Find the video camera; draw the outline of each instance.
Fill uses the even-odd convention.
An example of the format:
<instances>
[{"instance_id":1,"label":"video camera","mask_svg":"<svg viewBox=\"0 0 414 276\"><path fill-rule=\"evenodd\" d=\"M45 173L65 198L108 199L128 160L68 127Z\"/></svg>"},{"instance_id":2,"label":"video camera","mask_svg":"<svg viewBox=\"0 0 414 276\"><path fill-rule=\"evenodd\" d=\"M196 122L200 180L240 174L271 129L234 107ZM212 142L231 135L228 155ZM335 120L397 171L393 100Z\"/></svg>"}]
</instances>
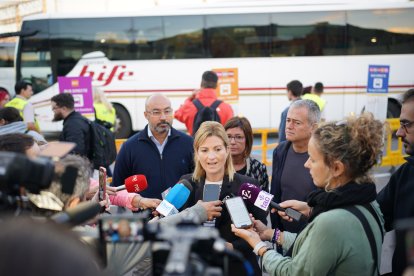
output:
<instances>
[{"instance_id":1,"label":"video camera","mask_svg":"<svg viewBox=\"0 0 414 276\"><path fill-rule=\"evenodd\" d=\"M132 259L124 256L143 254L137 252L142 248L151 251L152 275L156 276L161 275L231 275L224 267L228 267L229 256L239 260L244 263L245 261L242 255L238 252L226 249L225 242L220 237L218 230L214 228L200 226L190 219L186 219L176 225L169 225L158 222L154 223L146 223L146 214L141 215L120 215L102 216L100 219L100 232L101 248L111 248L113 252L120 252L120 249L127 244L128 251L122 253L124 259ZM112 262L118 262L116 256L109 256L107 261L109 268ZM143 259L139 259L132 267L144 263ZM135 252L130 251L130 244L135 244ZM150 242L150 247L145 247L144 242ZM125 264L125 266L131 267L131 264ZM104 252L111 252L111 250L104 250Z\"/></svg>"},{"instance_id":2,"label":"video camera","mask_svg":"<svg viewBox=\"0 0 414 276\"><path fill-rule=\"evenodd\" d=\"M17 205L20 195L21 197L20 190L23 188L30 193L37 194L42 190L49 188L53 180L60 181L62 186L62 192L69 194L72 194L77 175L77 168L71 166L67 166L62 173L56 171L54 162L48 158L42 157L35 159L30 159L22 154L11 152L0 152L0 210L14 209Z\"/></svg>"}]
</instances>

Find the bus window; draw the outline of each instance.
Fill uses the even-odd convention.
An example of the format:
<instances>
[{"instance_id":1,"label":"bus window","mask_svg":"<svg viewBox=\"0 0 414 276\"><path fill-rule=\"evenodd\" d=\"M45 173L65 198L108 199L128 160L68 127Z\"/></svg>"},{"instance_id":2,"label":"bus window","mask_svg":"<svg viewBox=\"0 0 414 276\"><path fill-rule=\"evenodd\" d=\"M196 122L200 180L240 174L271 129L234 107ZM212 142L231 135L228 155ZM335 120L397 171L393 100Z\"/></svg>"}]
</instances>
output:
<instances>
[{"instance_id":1,"label":"bus window","mask_svg":"<svg viewBox=\"0 0 414 276\"><path fill-rule=\"evenodd\" d=\"M271 20L272 22L272 33L273 37L272 46L272 56L310 56L333 55L343 55L345 52L345 12L312 12L284 13L272 14Z\"/></svg>"},{"instance_id":2,"label":"bus window","mask_svg":"<svg viewBox=\"0 0 414 276\"><path fill-rule=\"evenodd\" d=\"M352 55L365 55L388 54L397 54L412 53L414 48L414 21L413 19L414 9L392 9L388 10L351 11L347 12L348 28L348 39L349 48L348 53Z\"/></svg>"},{"instance_id":3,"label":"bus window","mask_svg":"<svg viewBox=\"0 0 414 276\"><path fill-rule=\"evenodd\" d=\"M163 57L164 51L163 43L162 39L164 38L163 32L162 21L162 17L158 16L154 17L147 17L135 18L134 21L133 28L129 29L132 42L131 47L135 48L135 59L160 59Z\"/></svg>"},{"instance_id":4,"label":"bus window","mask_svg":"<svg viewBox=\"0 0 414 276\"><path fill-rule=\"evenodd\" d=\"M269 27L270 19L268 14L240 14L238 15L210 15L206 16L207 28L207 38L210 57L216 58L229 57L264 57L269 56L269 43L270 31Z\"/></svg>"},{"instance_id":5,"label":"bus window","mask_svg":"<svg viewBox=\"0 0 414 276\"><path fill-rule=\"evenodd\" d=\"M168 17L164 17L164 28L165 32L164 47L164 52L163 59L169 59L200 58L204 58L203 33L203 16L170 16Z\"/></svg>"},{"instance_id":6,"label":"bus window","mask_svg":"<svg viewBox=\"0 0 414 276\"><path fill-rule=\"evenodd\" d=\"M15 44L13 43L1 43L0 46L0 67L13 67L14 53Z\"/></svg>"},{"instance_id":7,"label":"bus window","mask_svg":"<svg viewBox=\"0 0 414 276\"><path fill-rule=\"evenodd\" d=\"M7 89L11 95L13 95L14 89L13 90L15 80L14 61L14 55L15 43L0 43L0 87L3 87Z\"/></svg>"},{"instance_id":8,"label":"bus window","mask_svg":"<svg viewBox=\"0 0 414 276\"><path fill-rule=\"evenodd\" d=\"M34 94L42 91L51 85L50 78L52 73L51 68L51 59L48 35L49 32L48 27L48 21L44 20L36 20L31 22L30 26L23 25L22 29L29 31L36 31L35 36L22 37L21 50L22 53L20 61L21 69L17 78L26 80L32 83Z\"/></svg>"},{"instance_id":9,"label":"bus window","mask_svg":"<svg viewBox=\"0 0 414 276\"><path fill-rule=\"evenodd\" d=\"M102 51L109 59L116 60L132 59L132 56L127 47L130 43L130 36L128 31L131 27L132 23L132 19L128 18L93 18L95 19L86 18L84 19L66 19L54 20L50 27L51 31L52 59L53 69L57 76L65 76L70 72L83 55L95 51Z\"/></svg>"}]
</instances>

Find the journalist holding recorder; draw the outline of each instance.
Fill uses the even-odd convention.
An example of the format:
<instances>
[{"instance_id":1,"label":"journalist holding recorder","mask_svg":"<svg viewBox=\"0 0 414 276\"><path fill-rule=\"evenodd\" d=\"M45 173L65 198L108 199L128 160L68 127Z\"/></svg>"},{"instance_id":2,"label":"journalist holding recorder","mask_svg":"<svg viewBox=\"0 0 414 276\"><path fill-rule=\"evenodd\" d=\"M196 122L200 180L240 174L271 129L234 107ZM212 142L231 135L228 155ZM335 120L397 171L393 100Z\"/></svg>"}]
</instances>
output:
<instances>
[{"instance_id":1,"label":"journalist holding recorder","mask_svg":"<svg viewBox=\"0 0 414 276\"><path fill-rule=\"evenodd\" d=\"M351 117L344 121L327 123L319 127L313 134L309 142L309 158L304 166L308 168L315 184L319 188L309 194L307 202L293 201L286 201L280 206L295 208L308 216L308 225L300 232L296 238L290 233L270 229L258 221L254 221L254 227L247 230L232 227L232 231L238 236L243 238L253 247L255 252L260 256L264 269L272 275L378 275L383 233L383 221L381 212L376 201L376 189L372 180L368 175L368 171L376 164L383 145L383 124L379 121L374 119L371 113L366 113L357 118ZM292 256L283 256L275 250L270 250L262 240L267 240L282 246L286 252L293 243ZM286 216L282 211L279 215Z\"/></svg>"},{"instance_id":2,"label":"journalist holding recorder","mask_svg":"<svg viewBox=\"0 0 414 276\"><path fill-rule=\"evenodd\" d=\"M227 134L223 126L217 122L209 121L203 123L200 127L195 136L194 145L194 151L195 169L193 173L183 176L182 179L186 179L192 184L194 188L185 207L189 207L195 205L198 200L204 200L205 185L218 185L219 187L216 199L223 200L237 194L240 187L243 183L251 183L258 186L258 181L252 178L242 175L236 173L232 163ZM217 204L217 212L215 218L210 216L205 224L207 226L215 227L219 230L221 237L227 241L228 246L241 252L244 256L253 266L255 275L262 275L256 259L248 243L234 235L231 231L231 219L228 211L224 204L220 208L221 202L216 200ZM262 222L266 224L266 213L253 205L246 204L249 212ZM244 269L242 263L230 261L229 268L233 275L244 275Z\"/></svg>"}]
</instances>

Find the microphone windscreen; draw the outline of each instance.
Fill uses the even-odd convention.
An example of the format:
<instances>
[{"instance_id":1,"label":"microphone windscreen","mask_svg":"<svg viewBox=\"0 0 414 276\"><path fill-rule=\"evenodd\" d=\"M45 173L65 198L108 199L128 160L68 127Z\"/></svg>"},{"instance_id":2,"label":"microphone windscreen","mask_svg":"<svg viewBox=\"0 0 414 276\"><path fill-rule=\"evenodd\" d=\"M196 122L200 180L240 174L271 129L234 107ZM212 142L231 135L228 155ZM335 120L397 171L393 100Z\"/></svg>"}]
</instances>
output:
<instances>
[{"instance_id":1,"label":"microphone windscreen","mask_svg":"<svg viewBox=\"0 0 414 276\"><path fill-rule=\"evenodd\" d=\"M191 193L193 190L193 188L191 184L188 180L184 179L181 180L177 183L182 183Z\"/></svg>"},{"instance_id":2,"label":"microphone windscreen","mask_svg":"<svg viewBox=\"0 0 414 276\"><path fill-rule=\"evenodd\" d=\"M238 196L239 196L248 201L254 204L261 190L260 188L253 184L247 183L245 183L241 185L238 192Z\"/></svg>"},{"instance_id":3,"label":"microphone windscreen","mask_svg":"<svg viewBox=\"0 0 414 276\"><path fill-rule=\"evenodd\" d=\"M166 200L173 205L176 209L180 209L186 202L188 199L191 192L190 191L183 183L178 183L170 190L165 199Z\"/></svg>"},{"instance_id":4,"label":"microphone windscreen","mask_svg":"<svg viewBox=\"0 0 414 276\"><path fill-rule=\"evenodd\" d=\"M139 175L134 175L129 177L126 179L125 180L125 187L128 192L132 193L136 193L141 192L147 189L148 185L145 175L143 175L137 174Z\"/></svg>"}]
</instances>

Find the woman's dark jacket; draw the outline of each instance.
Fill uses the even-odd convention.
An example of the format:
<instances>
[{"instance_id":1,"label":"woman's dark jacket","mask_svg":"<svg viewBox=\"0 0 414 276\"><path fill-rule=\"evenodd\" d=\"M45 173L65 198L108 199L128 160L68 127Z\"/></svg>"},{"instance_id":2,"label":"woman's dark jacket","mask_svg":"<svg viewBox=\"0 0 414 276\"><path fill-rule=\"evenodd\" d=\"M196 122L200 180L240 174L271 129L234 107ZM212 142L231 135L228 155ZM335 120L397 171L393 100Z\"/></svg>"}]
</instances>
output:
<instances>
[{"instance_id":1,"label":"woman's dark jacket","mask_svg":"<svg viewBox=\"0 0 414 276\"><path fill-rule=\"evenodd\" d=\"M244 256L253 266L255 271L255 275L261 275L256 256L252 251L252 249L248 243L242 239L234 235L234 234L231 230L232 221L225 205L223 204L223 210L220 217L216 218L215 226L219 231L222 238L233 245L233 248L241 252ZM242 175L236 173L232 182L229 181L228 175L224 177L220 194L219 199L223 201L223 200L232 196L232 194L237 195L241 185L245 183L250 183L259 186L258 180ZM205 181L203 178L200 182L194 182L192 179L192 174L187 174L180 178L188 180L192 184L193 189L187 202L185 208L190 207L196 204L198 200L202 200ZM253 215L255 219L261 220L263 223L267 224L266 218L267 213L245 200L245 204L249 212ZM242 264L238 262L230 262L230 266L229 270L232 275L245 275L244 269Z\"/></svg>"}]
</instances>

